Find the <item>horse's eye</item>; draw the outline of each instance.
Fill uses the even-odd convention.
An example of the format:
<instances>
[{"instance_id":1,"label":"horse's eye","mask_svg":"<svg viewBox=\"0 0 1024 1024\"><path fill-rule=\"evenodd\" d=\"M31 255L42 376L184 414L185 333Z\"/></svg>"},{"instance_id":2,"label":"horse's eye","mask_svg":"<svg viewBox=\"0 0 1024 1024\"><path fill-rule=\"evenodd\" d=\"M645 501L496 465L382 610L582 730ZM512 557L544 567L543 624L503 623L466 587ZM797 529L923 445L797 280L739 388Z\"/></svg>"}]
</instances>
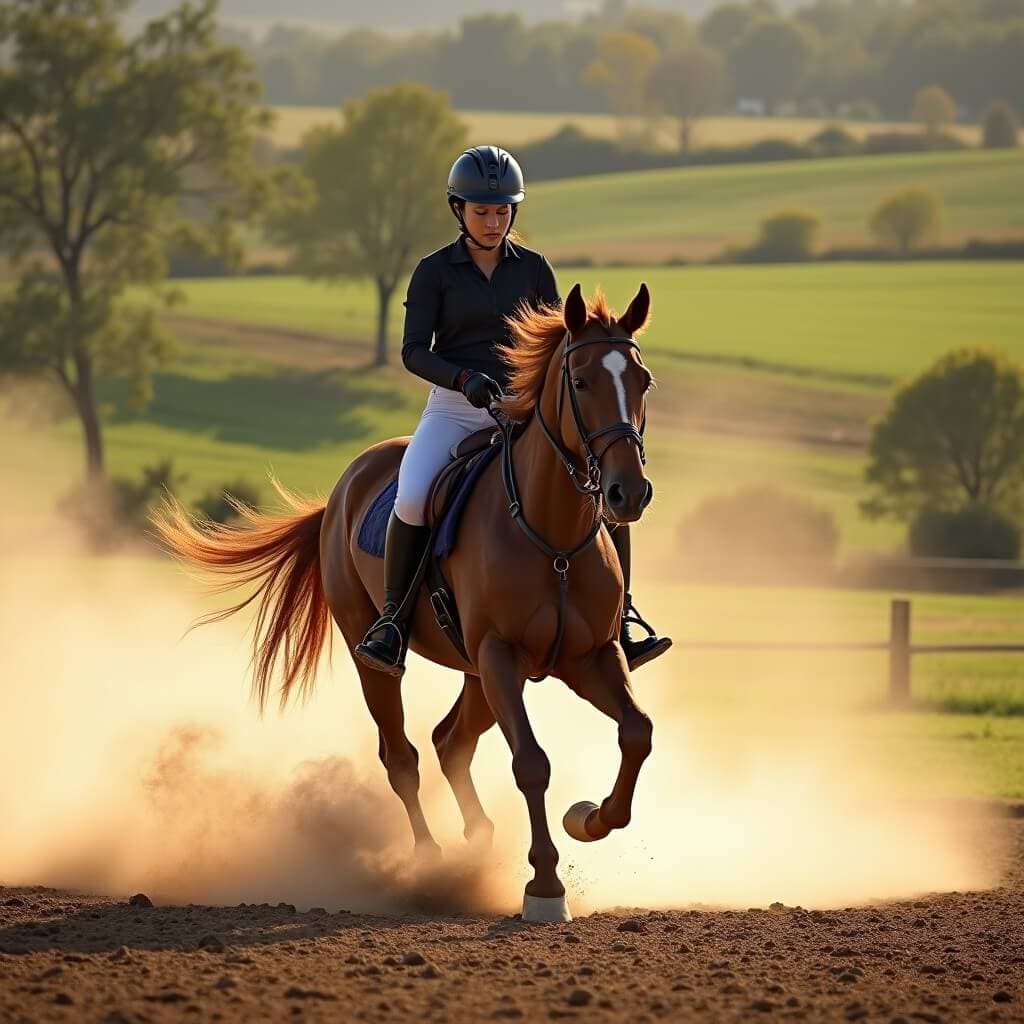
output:
<instances>
[{"instance_id":1,"label":"horse's eye","mask_svg":"<svg viewBox=\"0 0 1024 1024\"><path fill-rule=\"evenodd\" d=\"M573 387L577 391L585 391L587 386L586 383L582 378L577 377L572 380Z\"/></svg>"}]
</instances>

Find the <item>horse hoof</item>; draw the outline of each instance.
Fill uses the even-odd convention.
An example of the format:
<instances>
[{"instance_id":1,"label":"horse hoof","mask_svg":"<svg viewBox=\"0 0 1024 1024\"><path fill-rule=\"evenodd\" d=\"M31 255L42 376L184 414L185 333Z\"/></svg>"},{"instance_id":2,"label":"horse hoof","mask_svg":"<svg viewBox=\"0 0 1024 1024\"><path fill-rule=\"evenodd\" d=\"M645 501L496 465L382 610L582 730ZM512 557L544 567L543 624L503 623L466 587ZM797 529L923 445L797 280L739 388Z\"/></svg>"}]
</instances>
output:
<instances>
[{"instance_id":1,"label":"horse hoof","mask_svg":"<svg viewBox=\"0 0 1024 1024\"><path fill-rule=\"evenodd\" d=\"M592 842L599 838L591 835L586 831L586 822L590 815L599 810L598 806L592 802L583 800L576 803L569 808L563 819L563 826L570 837L582 842Z\"/></svg>"},{"instance_id":2,"label":"horse hoof","mask_svg":"<svg viewBox=\"0 0 1024 1024\"><path fill-rule=\"evenodd\" d=\"M523 922L548 923L560 923L569 922L573 919L565 896L548 898L534 896L526 892L524 898L522 916Z\"/></svg>"}]
</instances>

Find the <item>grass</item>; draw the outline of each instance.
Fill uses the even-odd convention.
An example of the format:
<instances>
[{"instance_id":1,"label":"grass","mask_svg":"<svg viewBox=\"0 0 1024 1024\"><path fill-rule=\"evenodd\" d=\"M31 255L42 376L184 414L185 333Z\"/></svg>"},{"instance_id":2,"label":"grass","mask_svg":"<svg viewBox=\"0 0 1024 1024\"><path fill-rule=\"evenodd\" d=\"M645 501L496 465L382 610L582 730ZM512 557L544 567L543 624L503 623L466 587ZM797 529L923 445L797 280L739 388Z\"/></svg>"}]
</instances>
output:
<instances>
[{"instance_id":1,"label":"grass","mask_svg":"<svg viewBox=\"0 0 1024 1024\"><path fill-rule=\"evenodd\" d=\"M471 141L490 140L510 148L549 136L566 124L573 124L594 137L615 138L624 130L649 136L655 144L670 149L677 147L678 135L674 122L666 118L620 118L603 114L460 110L457 115L468 124ZM881 131L920 131L919 127L909 123L846 121L833 119L766 117L707 117L696 124L695 145L699 147L744 144L771 137L803 142L827 125L838 124L857 138ZM298 147L304 134L314 125L338 121L336 108L312 106L275 106L276 123L271 134L276 145L284 147ZM953 130L965 143L976 144L980 133L976 125L957 125Z\"/></svg>"},{"instance_id":2,"label":"grass","mask_svg":"<svg viewBox=\"0 0 1024 1024\"><path fill-rule=\"evenodd\" d=\"M867 421L883 407L890 381L911 373L951 346L979 343L997 345L1024 359L1024 295L1017 263L926 263L781 267L593 269L559 277L564 291L579 275L588 291L600 282L622 309L643 277L654 294L655 318L644 339L644 350L661 383L652 400L649 452L658 498L649 516L663 542L673 544L677 521L705 495L768 479L798 491L834 512L846 551L898 545L902 532L892 523L869 523L859 516ZM349 282L336 287L281 277L179 282L189 300L184 310L209 322L180 322L185 342L182 361L157 375L155 401L142 416L120 408L107 428L113 467L134 473L158 452L173 452L190 473L189 494L240 475L263 481L268 467L300 489L326 491L356 452L377 438L413 429L425 388L401 369L367 372L376 298L367 282ZM227 336L223 321L251 324L250 333ZM63 427L69 446L75 443L77 424ZM400 331L400 305L396 302L391 335ZM269 330L274 324L293 332L280 335ZM314 339L295 331L318 332Z\"/></svg>"},{"instance_id":3,"label":"grass","mask_svg":"<svg viewBox=\"0 0 1024 1024\"><path fill-rule=\"evenodd\" d=\"M530 188L517 225L555 260L579 255L636 262L675 255L710 256L728 244L750 241L764 216L795 207L815 212L823 219L822 244L868 242L867 218L874 207L892 192L911 185L930 188L941 197L945 210L944 237L950 241L972 236L1020 236L1024 230L1024 150L915 154L644 171L540 183Z\"/></svg>"},{"instance_id":4,"label":"grass","mask_svg":"<svg viewBox=\"0 0 1024 1024\"><path fill-rule=\"evenodd\" d=\"M639 603L661 629L673 635L677 645L668 668L654 671L655 682L638 675L636 686L642 700L649 685L657 691L649 699L660 698L667 686L678 692L680 718L702 710L721 713L726 721L750 719L755 732L766 717L784 715L797 730L804 719L845 731L847 724L862 740L871 763L891 772L908 792L970 797L1024 798L1024 655L998 654L919 655L912 660L912 706L895 712L886 707L887 653L848 651L805 653L759 651L704 652L691 645L710 642L871 642L887 639L890 600L898 595L912 599L912 636L916 643L1024 643L1024 597L1018 594L999 596L916 594L795 587L695 586L655 580L643 573L634 589Z\"/></svg>"},{"instance_id":5,"label":"grass","mask_svg":"<svg viewBox=\"0 0 1024 1024\"><path fill-rule=\"evenodd\" d=\"M973 262L678 268L654 267L560 269L557 274L563 293L580 280L587 292L601 284L616 307L623 309L643 279L652 289L654 317L644 339L645 351L664 360L707 360L743 367L773 369L827 383L873 387L915 372L944 351L959 345L992 345L1024 359L1024 275L1018 262ZM303 329L369 341L374 329L376 292L367 280L333 286L283 276L271 278L209 279L177 282L187 297L186 313L268 326ZM396 299L392 308L391 337L400 336L402 306ZM652 358L659 373L668 365Z\"/></svg>"}]
</instances>

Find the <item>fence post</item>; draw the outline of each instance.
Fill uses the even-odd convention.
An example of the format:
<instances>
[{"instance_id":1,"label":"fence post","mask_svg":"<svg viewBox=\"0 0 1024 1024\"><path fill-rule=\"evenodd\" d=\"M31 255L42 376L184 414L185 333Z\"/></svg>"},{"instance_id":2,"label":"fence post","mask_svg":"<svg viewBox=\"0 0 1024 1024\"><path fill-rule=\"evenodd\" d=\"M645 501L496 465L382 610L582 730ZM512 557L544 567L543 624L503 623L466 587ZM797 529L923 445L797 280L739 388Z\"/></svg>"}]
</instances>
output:
<instances>
[{"instance_id":1,"label":"fence post","mask_svg":"<svg viewBox=\"0 0 1024 1024\"><path fill-rule=\"evenodd\" d=\"M894 599L891 603L890 626L889 696L891 704L900 705L908 703L910 698L910 665L911 659L910 636L910 600Z\"/></svg>"}]
</instances>

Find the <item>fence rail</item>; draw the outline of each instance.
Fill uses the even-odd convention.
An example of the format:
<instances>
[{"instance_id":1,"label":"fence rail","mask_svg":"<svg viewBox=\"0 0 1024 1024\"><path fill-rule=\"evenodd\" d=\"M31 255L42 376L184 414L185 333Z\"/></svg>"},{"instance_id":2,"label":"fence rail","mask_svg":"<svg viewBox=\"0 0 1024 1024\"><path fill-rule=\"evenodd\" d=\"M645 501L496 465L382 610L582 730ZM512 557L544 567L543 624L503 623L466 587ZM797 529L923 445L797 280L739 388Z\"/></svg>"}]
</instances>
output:
<instances>
[{"instance_id":1,"label":"fence rail","mask_svg":"<svg viewBox=\"0 0 1024 1024\"><path fill-rule=\"evenodd\" d=\"M1024 644L913 644L911 638L911 601L904 599L893 599L890 606L890 626L889 639L885 641L867 642L694 642L682 644L689 649L705 650L756 651L780 652L791 651L889 651L888 693L891 704L900 705L908 703L911 695L911 664L913 655L967 653L1024 653Z\"/></svg>"}]
</instances>

